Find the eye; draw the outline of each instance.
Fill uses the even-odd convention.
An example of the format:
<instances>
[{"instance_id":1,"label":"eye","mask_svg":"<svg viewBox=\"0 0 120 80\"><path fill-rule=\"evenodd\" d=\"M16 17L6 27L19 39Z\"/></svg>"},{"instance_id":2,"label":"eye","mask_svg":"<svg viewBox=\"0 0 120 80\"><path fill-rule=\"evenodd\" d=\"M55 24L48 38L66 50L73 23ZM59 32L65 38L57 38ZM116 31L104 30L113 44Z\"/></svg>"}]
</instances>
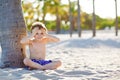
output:
<instances>
[{"instance_id":1,"label":"eye","mask_svg":"<svg viewBox=\"0 0 120 80\"><path fill-rule=\"evenodd\" d=\"M40 34L43 35L43 33Z\"/></svg>"},{"instance_id":2,"label":"eye","mask_svg":"<svg viewBox=\"0 0 120 80\"><path fill-rule=\"evenodd\" d=\"M35 34L38 35L38 33Z\"/></svg>"}]
</instances>

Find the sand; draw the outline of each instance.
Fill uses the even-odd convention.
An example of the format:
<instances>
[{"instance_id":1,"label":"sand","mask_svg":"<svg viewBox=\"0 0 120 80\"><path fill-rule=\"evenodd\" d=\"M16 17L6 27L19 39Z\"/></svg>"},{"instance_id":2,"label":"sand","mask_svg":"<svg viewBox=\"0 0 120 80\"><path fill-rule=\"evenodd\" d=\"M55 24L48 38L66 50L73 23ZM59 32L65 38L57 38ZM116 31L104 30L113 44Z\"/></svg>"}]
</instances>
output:
<instances>
[{"instance_id":1,"label":"sand","mask_svg":"<svg viewBox=\"0 0 120 80\"><path fill-rule=\"evenodd\" d=\"M84 31L81 38L78 37L76 33L74 33L72 38L70 38L68 34L61 34L57 35L53 34L61 39L61 41L57 43L49 44L47 46L47 54L46 58L48 59L57 60L61 60L62 62L62 66L56 70L48 70L44 71L34 70L27 70L23 68L10 68L0 69L0 80L120 80L120 36L116 37L114 32L112 31L98 31L96 37L91 37L92 35L93 34L89 31Z\"/></svg>"}]
</instances>

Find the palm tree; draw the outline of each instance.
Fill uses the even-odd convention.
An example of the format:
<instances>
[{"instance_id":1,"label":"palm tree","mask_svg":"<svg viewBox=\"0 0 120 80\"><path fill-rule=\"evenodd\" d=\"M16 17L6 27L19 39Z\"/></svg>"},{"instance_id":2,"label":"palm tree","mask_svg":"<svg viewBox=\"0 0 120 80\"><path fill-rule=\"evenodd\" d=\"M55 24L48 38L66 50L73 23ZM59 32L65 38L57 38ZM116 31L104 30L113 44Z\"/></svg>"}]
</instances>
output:
<instances>
[{"instance_id":1,"label":"palm tree","mask_svg":"<svg viewBox=\"0 0 120 80\"><path fill-rule=\"evenodd\" d=\"M77 25L78 23L77 27L78 25L78 36L81 37L81 29L80 22L81 24L80 19L80 9L79 0L78 0L77 4L78 2L78 20Z\"/></svg>"},{"instance_id":2,"label":"palm tree","mask_svg":"<svg viewBox=\"0 0 120 80\"><path fill-rule=\"evenodd\" d=\"M50 3L49 2L45 0L40 0L43 1L43 5L44 5L42 8L43 13L43 17L42 20L45 25L45 17L47 13L47 6L48 4L46 3Z\"/></svg>"},{"instance_id":3,"label":"palm tree","mask_svg":"<svg viewBox=\"0 0 120 80\"><path fill-rule=\"evenodd\" d=\"M26 35L25 26L26 28L25 24L22 11L21 4L21 0L0 0L0 33L1 31L0 37L0 41L2 49L1 61L3 65L0 66L3 67L23 67L24 65L23 66L23 61L25 50L24 45L23 47L20 43L21 38Z\"/></svg>"},{"instance_id":4,"label":"palm tree","mask_svg":"<svg viewBox=\"0 0 120 80\"><path fill-rule=\"evenodd\" d=\"M96 35L96 24L95 11L95 5L94 4L95 0L93 0L93 17L92 24L93 36L94 38Z\"/></svg>"},{"instance_id":5,"label":"palm tree","mask_svg":"<svg viewBox=\"0 0 120 80\"><path fill-rule=\"evenodd\" d=\"M60 0L54 0L55 4L55 8L56 16L56 34L60 33L60 31L61 19L59 13Z\"/></svg>"},{"instance_id":6,"label":"palm tree","mask_svg":"<svg viewBox=\"0 0 120 80\"><path fill-rule=\"evenodd\" d=\"M60 12L60 7L61 5L60 0L44 0L44 5L42 9L43 11L43 22L45 22L45 17L47 13L52 14L50 15L55 15L56 17L56 32L57 34L60 33L60 27L61 23L60 25L61 20L59 12ZM42 1L43 0L41 0L41 1Z\"/></svg>"},{"instance_id":7,"label":"palm tree","mask_svg":"<svg viewBox=\"0 0 120 80\"><path fill-rule=\"evenodd\" d=\"M76 9L76 5L78 5L77 1L73 1L71 2L70 3L71 11L72 15L71 13L72 19L72 31L74 31L76 29L78 16L78 9Z\"/></svg>"},{"instance_id":8,"label":"palm tree","mask_svg":"<svg viewBox=\"0 0 120 80\"><path fill-rule=\"evenodd\" d=\"M116 16L116 21L115 26L116 36L118 36L118 23L117 10L117 0L115 0L115 4Z\"/></svg>"},{"instance_id":9,"label":"palm tree","mask_svg":"<svg viewBox=\"0 0 120 80\"><path fill-rule=\"evenodd\" d=\"M73 28L72 23L72 15L71 6L71 2L72 1L68 0L69 2L69 15L70 27L70 37L72 37L72 32Z\"/></svg>"}]
</instances>

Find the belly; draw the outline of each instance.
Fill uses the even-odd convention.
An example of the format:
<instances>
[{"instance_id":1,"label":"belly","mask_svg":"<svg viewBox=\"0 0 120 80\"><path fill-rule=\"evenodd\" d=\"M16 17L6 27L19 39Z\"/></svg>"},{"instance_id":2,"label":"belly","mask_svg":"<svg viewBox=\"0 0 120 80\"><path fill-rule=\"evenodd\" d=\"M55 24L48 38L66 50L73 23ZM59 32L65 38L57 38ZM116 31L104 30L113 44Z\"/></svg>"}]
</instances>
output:
<instances>
[{"instance_id":1,"label":"belly","mask_svg":"<svg viewBox=\"0 0 120 80\"><path fill-rule=\"evenodd\" d=\"M34 45L32 46L30 46L30 58L33 59L45 59L45 54L46 52L45 45L38 46L37 44L36 46Z\"/></svg>"},{"instance_id":2,"label":"belly","mask_svg":"<svg viewBox=\"0 0 120 80\"><path fill-rule=\"evenodd\" d=\"M45 57L45 54L41 53L43 54L37 53L30 53L30 58L33 59L43 59L44 61Z\"/></svg>"}]
</instances>

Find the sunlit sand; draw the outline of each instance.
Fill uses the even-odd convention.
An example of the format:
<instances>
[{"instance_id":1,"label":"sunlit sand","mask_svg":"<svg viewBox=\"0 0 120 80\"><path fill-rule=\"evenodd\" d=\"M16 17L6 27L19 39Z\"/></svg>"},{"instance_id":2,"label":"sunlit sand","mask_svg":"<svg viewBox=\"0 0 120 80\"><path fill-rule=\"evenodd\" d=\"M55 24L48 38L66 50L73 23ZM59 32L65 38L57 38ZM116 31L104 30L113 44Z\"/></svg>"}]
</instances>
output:
<instances>
[{"instance_id":1,"label":"sunlit sand","mask_svg":"<svg viewBox=\"0 0 120 80\"><path fill-rule=\"evenodd\" d=\"M27 70L23 68L19 68L13 69L12 68L0 69L0 80L119 80L120 78L120 37L116 37L114 31L97 31L97 33L96 37L93 38L92 36L92 32L90 31L85 31L87 32L83 32L82 36L80 39L75 32L75 35L74 33L72 38L69 37L69 34L63 34L55 35L61 39L61 41L57 43L47 45L47 53L46 58L49 59L58 59L62 61L62 66L56 70L48 70L44 71L34 70Z\"/></svg>"}]
</instances>

